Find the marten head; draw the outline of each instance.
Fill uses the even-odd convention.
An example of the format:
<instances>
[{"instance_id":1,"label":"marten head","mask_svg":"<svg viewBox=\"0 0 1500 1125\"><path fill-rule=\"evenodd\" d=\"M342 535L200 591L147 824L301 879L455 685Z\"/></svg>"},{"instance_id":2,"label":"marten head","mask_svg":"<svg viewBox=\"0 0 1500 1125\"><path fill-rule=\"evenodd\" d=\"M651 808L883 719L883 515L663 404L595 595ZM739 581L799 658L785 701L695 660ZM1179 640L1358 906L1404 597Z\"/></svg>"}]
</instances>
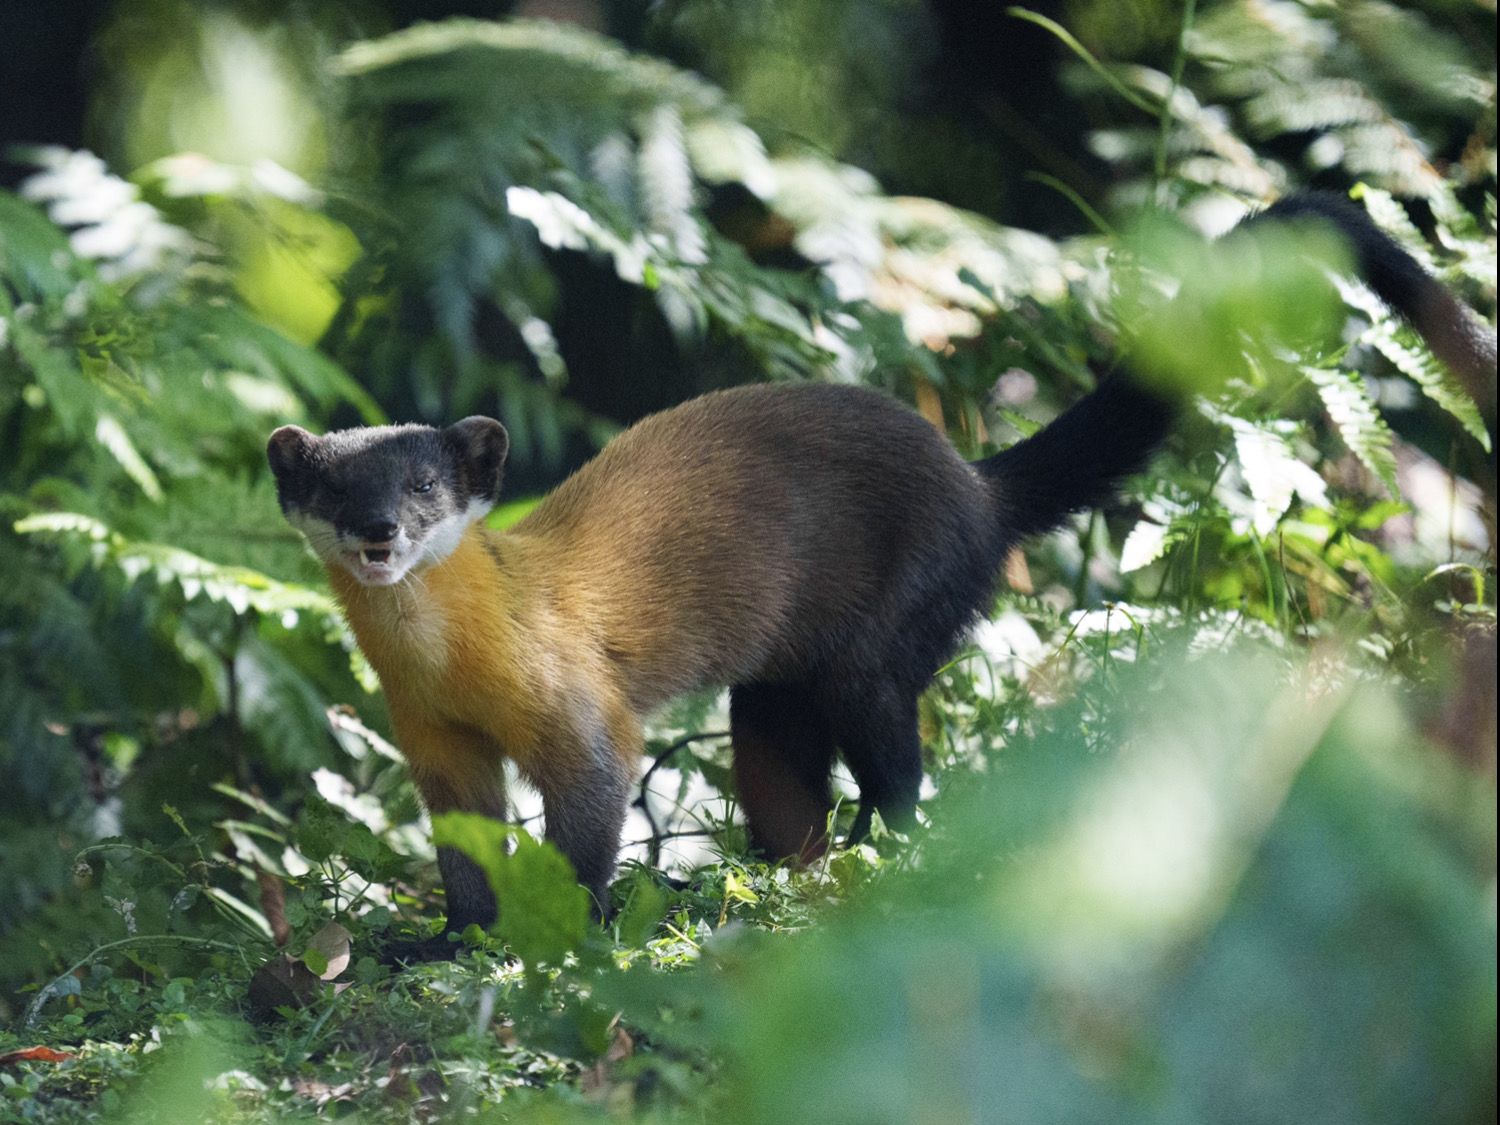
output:
<instances>
[{"instance_id":1,"label":"marten head","mask_svg":"<svg viewBox=\"0 0 1500 1125\"><path fill-rule=\"evenodd\" d=\"M509 438L499 422L475 415L441 429L416 424L336 431L321 437L289 424L271 434L267 451L283 513L327 564L341 566L365 585L389 585L400 581L411 569L440 562L455 549L470 524L488 513L498 498Z\"/></svg>"}]
</instances>

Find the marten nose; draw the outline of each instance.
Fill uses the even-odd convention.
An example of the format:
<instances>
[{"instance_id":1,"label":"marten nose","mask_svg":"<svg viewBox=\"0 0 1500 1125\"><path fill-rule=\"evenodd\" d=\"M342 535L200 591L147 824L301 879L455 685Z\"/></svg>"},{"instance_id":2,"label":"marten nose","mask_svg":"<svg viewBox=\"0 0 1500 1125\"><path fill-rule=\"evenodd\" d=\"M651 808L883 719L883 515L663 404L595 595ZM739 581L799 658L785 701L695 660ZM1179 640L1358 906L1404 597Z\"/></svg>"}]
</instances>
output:
<instances>
[{"instance_id":1,"label":"marten nose","mask_svg":"<svg viewBox=\"0 0 1500 1125\"><path fill-rule=\"evenodd\" d=\"M398 530L398 525L395 521L387 520L377 520L364 525L358 532L361 538L367 542L378 543L389 542L396 537Z\"/></svg>"}]
</instances>

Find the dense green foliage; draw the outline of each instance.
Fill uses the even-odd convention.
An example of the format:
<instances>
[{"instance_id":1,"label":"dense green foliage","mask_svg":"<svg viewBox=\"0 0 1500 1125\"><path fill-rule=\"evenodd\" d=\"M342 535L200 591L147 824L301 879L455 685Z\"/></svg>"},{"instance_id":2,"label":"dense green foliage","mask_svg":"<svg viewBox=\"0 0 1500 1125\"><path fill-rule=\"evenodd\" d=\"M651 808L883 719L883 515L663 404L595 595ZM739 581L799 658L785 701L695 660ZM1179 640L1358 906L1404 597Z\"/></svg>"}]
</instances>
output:
<instances>
[{"instance_id":1,"label":"dense green foliage","mask_svg":"<svg viewBox=\"0 0 1500 1125\"><path fill-rule=\"evenodd\" d=\"M1300 234L1206 245L1203 236L1307 177L1352 184L1369 212L1493 323L1496 297L1494 12L1480 4L1270 3L1139 4L1127 57L1104 59L1054 24L1070 62L1051 80L1099 125L1073 141L1109 165L1112 192L1041 178L1121 229L1059 241L920 197L886 195L859 163L901 177L932 152L962 153L955 133L925 139L898 98L916 63L881 69L903 35L925 44L921 6L862 0L725 6L692 1L652 6L654 56L548 22L427 24L332 53L320 132L345 142L321 168L169 155L119 180L88 154L49 152L21 197L0 192L0 967L0 1054L43 1044L61 1056L0 1060L0 1121L359 1120L1024 1121L1492 1121L1496 1106L1493 499L1451 472L1495 463L1473 403L1403 324L1339 272L1340 250ZM504 905L495 934L470 933L456 962L392 972L377 959L384 939L437 924L431 841L372 683L310 559L278 514L262 450L269 429L496 412L512 432L513 481L550 480L634 415L691 391L753 378L861 380L914 402L972 456L1031 432L1121 357L1196 403L1151 471L1109 512L1081 517L1012 562L993 616L922 701L930 796L912 839L883 834L805 871L754 863L735 819L721 697L693 697L657 717L610 923L596 927L562 857L521 828L448 816L432 832L481 859ZM1077 3L1075 32L1095 47L1121 5ZM818 79L793 95L786 75L807 64Z\"/></svg>"}]
</instances>

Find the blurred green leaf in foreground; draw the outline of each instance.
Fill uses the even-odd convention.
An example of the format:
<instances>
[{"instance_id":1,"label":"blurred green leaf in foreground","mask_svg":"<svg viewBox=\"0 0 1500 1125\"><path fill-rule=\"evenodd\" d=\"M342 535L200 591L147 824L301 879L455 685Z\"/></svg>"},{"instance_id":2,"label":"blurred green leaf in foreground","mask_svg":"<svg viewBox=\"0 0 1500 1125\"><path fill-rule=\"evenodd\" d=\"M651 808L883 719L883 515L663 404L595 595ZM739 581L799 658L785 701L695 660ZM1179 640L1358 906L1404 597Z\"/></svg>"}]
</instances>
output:
<instances>
[{"instance_id":1,"label":"blurred green leaf in foreground","mask_svg":"<svg viewBox=\"0 0 1500 1125\"><path fill-rule=\"evenodd\" d=\"M1162 657L1125 675L1120 707L1090 732L1072 705L1046 734L993 756L989 773L950 778L918 856L857 905L794 937L721 933L709 942L700 972L667 979L699 1042L728 1057L723 1120L754 1122L1387 1122L1488 1120L1494 1104L1496 960L1493 785L1439 758L1406 727L1383 684L1328 685L1316 657L1295 669L1244 646L1226 655ZM621 984L628 1014L657 1002L661 981L633 972ZM681 1039L681 1021L658 1033Z\"/></svg>"}]
</instances>

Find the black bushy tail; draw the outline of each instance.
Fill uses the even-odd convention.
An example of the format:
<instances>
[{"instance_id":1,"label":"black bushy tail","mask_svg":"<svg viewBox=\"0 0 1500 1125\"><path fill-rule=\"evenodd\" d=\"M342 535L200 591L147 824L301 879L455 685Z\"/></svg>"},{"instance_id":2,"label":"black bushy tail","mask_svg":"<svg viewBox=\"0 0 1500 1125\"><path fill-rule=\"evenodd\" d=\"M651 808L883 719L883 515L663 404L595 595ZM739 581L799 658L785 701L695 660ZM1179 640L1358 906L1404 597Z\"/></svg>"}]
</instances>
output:
<instances>
[{"instance_id":1,"label":"black bushy tail","mask_svg":"<svg viewBox=\"0 0 1500 1125\"><path fill-rule=\"evenodd\" d=\"M997 483L1006 532L1019 538L1052 530L1070 514L1109 500L1123 478L1141 470L1169 430L1177 408L1170 398L1145 389L1124 372L1106 378L1097 388L1036 435L976 464L978 471ZM1373 222L1364 209L1344 196L1323 192L1306 192L1287 197L1241 224L1316 218L1334 225L1350 243L1359 273L1382 299L1414 326L1475 399L1494 445L1496 425L1496 334L1453 297L1420 264Z\"/></svg>"},{"instance_id":2,"label":"black bushy tail","mask_svg":"<svg viewBox=\"0 0 1500 1125\"><path fill-rule=\"evenodd\" d=\"M1006 533L1019 538L1050 531L1071 513L1108 501L1123 478L1141 470L1169 430L1176 410L1167 398L1146 390L1123 374L1114 374L1035 435L976 464L975 468L998 485Z\"/></svg>"}]
</instances>

